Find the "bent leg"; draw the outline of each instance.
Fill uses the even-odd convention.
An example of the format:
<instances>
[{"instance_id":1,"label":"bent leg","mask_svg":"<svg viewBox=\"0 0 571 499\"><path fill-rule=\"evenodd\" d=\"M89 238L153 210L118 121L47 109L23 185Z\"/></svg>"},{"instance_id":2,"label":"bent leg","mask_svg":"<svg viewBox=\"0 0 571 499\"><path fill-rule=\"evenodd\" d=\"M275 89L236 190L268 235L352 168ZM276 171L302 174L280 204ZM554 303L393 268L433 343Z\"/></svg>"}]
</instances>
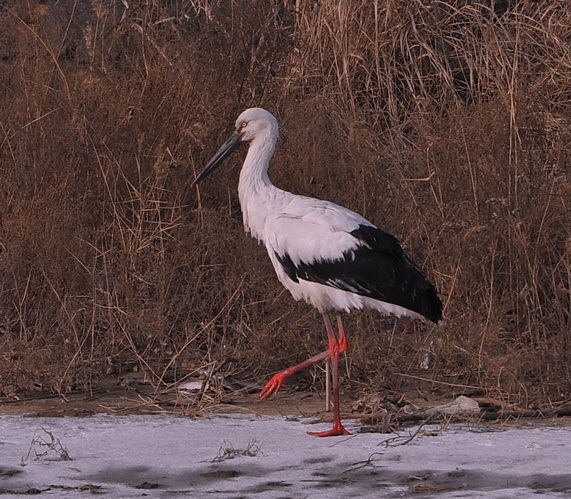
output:
<instances>
[{"instance_id":1,"label":"bent leg","mask_svg":"<svg viewBox=\"0 0 571 499\"><path fill-rule=\"evenodd\" d=\"M265 386L260 393L258 397L261 400L267 398L278 391L281 387L285 379L292 374L300 370L324 359L329 356L329 350L328 350L309 359L301 363L275 374Z\"/></svg>"}]
</instances>

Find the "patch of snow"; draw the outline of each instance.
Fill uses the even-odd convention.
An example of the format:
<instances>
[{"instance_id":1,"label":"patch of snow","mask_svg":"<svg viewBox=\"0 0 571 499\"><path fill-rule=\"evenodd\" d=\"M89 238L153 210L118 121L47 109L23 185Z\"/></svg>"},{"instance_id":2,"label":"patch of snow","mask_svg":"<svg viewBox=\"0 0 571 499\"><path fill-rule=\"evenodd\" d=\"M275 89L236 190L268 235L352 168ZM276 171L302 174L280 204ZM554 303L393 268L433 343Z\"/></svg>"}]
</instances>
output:
<instances>
[{"instance_id":1,"label":"patch of snow","mask_svg":"<svg viewBox=\"0 0 571 499\"><path fill-rule=\"evenodd\" d=\"M494 427L451 425L443 431L440 426L426 425L411 439L418 427L399 432L402 436L359 432L352 436L321 438L308 436L309 420L282 417L216 416L193 419L170 415L132 416L99 415L87 418L38 418L6 415L0 417L0 497L18 497L25 492L54 497L84 497L91 492L112 498L153 497L265 498L402 497L479 497L510 498L535 496L562 498L571 496L571 428L563 426L528 425L523 427ZM65 460L55 449L42 455L51 443L67 452L72 460ZM43 438L47 446L34 447L34 439ZM358 432L358 426L347 424L349 431Z\"/></svg>"}]
</instances>

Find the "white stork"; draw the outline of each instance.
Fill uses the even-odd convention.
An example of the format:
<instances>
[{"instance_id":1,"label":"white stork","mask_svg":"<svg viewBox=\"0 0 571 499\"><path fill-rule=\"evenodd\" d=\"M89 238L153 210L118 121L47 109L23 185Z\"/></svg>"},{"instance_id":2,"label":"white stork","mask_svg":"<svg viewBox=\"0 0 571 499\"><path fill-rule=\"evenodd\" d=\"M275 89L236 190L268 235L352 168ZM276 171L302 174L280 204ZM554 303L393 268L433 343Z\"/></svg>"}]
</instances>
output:
<instances>
[{"instance_id":1,"label":"white stork","mask_svg":"<svg viewBox=\"0 0 571 499\"><path fill-rule=\"evenodd\" d=\"M340 415L338 369L339 356L348 346L340 312L355 309L372 308L382 313L437 322L442 318L442 305L435 288L407 256L396 238L378 228L358 214L331 202L292 194L278 188L271 183L267 172L278 136L278 122L272 114L262 108L251 108L241 113L236 122L236 129L196 178L192 185L196 184L207 176L242 143L249 143L249 149L241 170L238 189L245 230L264 243L279 280L290 292L296 300L302 299L317 308L323 316L328 337L328 350L284 371L275 374L260 393L259 398L264 399L277 392L287 376L323 359L330 358L332 363L334 416L332 430L310 434L321 436L350 434L342 425ZM329 315L330 311L336 313L338 333L334 331Z\"/></svg>"}]
</instances>

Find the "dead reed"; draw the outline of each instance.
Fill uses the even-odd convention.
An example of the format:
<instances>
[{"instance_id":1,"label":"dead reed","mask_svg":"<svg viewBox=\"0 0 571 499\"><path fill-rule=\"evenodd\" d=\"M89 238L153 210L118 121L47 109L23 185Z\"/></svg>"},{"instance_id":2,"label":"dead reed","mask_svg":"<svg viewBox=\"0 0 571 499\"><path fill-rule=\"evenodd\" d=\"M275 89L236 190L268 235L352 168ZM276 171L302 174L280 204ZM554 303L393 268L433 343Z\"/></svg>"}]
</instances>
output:
<instances>
[{"instance_id":1,"label":"dead reed","mask_svg":"<svg viewBox=\"0 0 571 499\"><path fill-rule=\"evenodd\" d=\"M139 369L157 386L183 379L206 366L224 362L226 373L253 379L313 354L324 337L316 313L283 293L263 250L243 234L236 192L237 168L227 169L196 192L188 187L240 110L253 105L270 108L282 122L282 136L271 173L274 181L286 189L335 201L355 209L399 237L441 290L446 306L444 323L419 334L402 334L399 325L369 313L354 314L350 323L352 349L346 364L351 391L390 391L397 395L412 388L459 393L480 392L523 407L568 403L571 390L571 230L570 221L571 108L571 16L566 2L389 0L380 2L330 0L319 2L216 0L101 2L44 2L37 0L7 0L0 9L0 185L0 393L9 398L33 389L66 393L96 385L99 378Z\"/></svg>"}]
</instances>

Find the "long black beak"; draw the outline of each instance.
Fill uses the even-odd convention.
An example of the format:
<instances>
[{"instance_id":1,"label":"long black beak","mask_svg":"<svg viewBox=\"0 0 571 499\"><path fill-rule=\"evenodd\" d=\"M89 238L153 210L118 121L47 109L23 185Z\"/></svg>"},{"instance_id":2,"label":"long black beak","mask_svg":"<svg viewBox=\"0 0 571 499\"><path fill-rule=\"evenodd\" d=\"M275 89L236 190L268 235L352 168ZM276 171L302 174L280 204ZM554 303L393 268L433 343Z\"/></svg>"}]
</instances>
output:
<instances>
[{"instance_id":1,"label":"long black beak","mask_svg":"<svg viewBox=\"0 0 571 499\"><path fill-rule=\"evenodd\" d=\"M240 134L234 131L232 134L224 143L204 168L198 175L193 182L191 186L194 186L215 170L224 160L228 156L241 145Z\"/></svg>"}]
</instances>

